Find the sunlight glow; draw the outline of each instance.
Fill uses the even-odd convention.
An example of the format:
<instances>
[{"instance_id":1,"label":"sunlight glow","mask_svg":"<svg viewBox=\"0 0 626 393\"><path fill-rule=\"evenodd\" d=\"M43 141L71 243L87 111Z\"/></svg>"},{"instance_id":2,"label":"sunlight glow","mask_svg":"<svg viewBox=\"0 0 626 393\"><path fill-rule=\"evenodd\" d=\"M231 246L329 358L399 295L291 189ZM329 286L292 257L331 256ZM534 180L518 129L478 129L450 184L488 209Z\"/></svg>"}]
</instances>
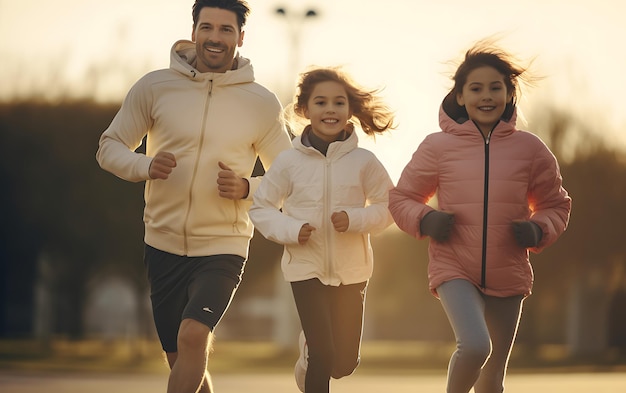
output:
<instances>
[{"instance_id":1,"label":"sunlight glow","mask_svg":"<svg viewBox=\"0 0 626 393\"><path fill-rule=\"evenodd\" d=\"M617 145L626 147L625 138L618 133L626 124L626 114L618 106L626 80L626 53L616 49L616 38L626 37L626 27L620 18L626 6L611 0L529 0L521 4L487 0L478 7L474 3L458 0L425 3L411 0L388 0L384 6L355 0L336 1L320 0L314 2L258 0L251 3L252 9L241 54L252 59L258 81L276 92L284 104L290 100L296 81L295 69L309 65L344 65L362 85L384 88L384 95L397 114L398 129L373 141L363 136L361 145L374 151L388 168L394 182L424 135L438 130L438 106L450 85L449 77L453 70L448 61L456 60L477 40L495 34L502 35L501 44L524 60L534 60L535 71L545 77L532 91L525 92L531 113L537 105L565 108L587 117L602 116L603 133L615 139ZM52 2L38 0L0 1L0 55L3 59L3 71L0 75L0 101L35 98L51 100L87 98L105 102L120 101L134 81L152 69L168 67L170 46L178 39L189 39L191 35L191 1L114 0L106 2L67 0ZM298 49L290 48L291 32L285 20L275 13L278 6L295 13L313 8L317 15L298 24Z\"/></svg>"}]
</instances>

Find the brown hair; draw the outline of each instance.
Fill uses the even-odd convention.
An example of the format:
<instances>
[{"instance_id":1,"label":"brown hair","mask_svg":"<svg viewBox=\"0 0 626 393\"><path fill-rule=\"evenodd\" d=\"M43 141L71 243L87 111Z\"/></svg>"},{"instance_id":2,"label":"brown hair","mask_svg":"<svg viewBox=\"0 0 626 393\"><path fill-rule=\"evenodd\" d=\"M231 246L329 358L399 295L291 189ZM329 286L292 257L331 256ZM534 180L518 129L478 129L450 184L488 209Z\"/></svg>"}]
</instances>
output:
<instances>
[{"instance_id":1,"label":"brown hair","mask_svg":"<svg viewBox=\"0 0 626 393\"><path fill-rule=\"evenodd\" d=\"M478 42L470 49L465 54L464 59L458 67L453 77L454 85L446 96L443 101L443 108L450 117L457 121L468 120L467 112L464 107L458 105L456 98L458 94L462 93L463 87L467 81L468 75L475 69L486 66L496 69L504 78L504 82L508 93L512 93L512 98L511 102L507 103L505 110L501 118L506 121L510 120L513 114L518 96L522 94L519 87L518 78L528 83L530 79L526 77L526 73L527 69L517 64L512 55L494 45L493 40L483 40Z\"/></svg>"},{"instance_id":2,"label":"brown hair","mask_svg":"<svg viewBox=\"0 0 626 393\"><path fill-rule=\"evenodd\" d=\"M367 90L355 83L349 75L342 71L337 67L329 67L327 68L316 68L308 71L301 74L293 104L293 112L301 118L305 118L304 111L310 97L316 85L322 82L331 81L339 83L344 87L347 93L349 107L353 114L359 121L361 128L366 134L371 135L378 133L382 133L389 129L395 128L394 121L394 114L390 108L384 103L378 95L379 90Z\"/></svg>"}]
</instances>

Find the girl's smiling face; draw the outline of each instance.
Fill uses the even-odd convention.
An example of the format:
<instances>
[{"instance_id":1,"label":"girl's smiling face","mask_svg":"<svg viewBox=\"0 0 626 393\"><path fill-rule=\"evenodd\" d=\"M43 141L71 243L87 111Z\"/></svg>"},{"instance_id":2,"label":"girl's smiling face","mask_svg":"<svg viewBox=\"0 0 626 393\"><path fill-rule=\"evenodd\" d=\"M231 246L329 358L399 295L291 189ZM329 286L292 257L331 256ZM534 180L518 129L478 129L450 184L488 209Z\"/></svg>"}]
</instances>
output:
<instances>
[{"instance_id":1,"label":"girl's smiling face","mask_svg":"<svg viewBox=\"0 0 626 393\"><path fill-rule=\"evenodd\" d=\"M317 84L314 88L304 111L306 118L310 120L313 133L324 141L329 142L335 141L337 137L345 128L352 115L349 105L348 96L346 90L342 84L334 81L325 81Z\"/></svg>"},{"instance_id":2,"label":"girl's smiling face","mask_svg":"<svg viewBox=\"0 0 626 393\"><path fill-rule=\"evenodd\" d=\"M511 101L513 92L508 92L506 86L503 75L493 67L489 66L484 66L475 69L470 72L464 85L461 93L457 95L457 103L465 108L470 119L475 122L484 135L488 135L500 120L506 108L506 104Z\"/></svg>"}]
</instances>

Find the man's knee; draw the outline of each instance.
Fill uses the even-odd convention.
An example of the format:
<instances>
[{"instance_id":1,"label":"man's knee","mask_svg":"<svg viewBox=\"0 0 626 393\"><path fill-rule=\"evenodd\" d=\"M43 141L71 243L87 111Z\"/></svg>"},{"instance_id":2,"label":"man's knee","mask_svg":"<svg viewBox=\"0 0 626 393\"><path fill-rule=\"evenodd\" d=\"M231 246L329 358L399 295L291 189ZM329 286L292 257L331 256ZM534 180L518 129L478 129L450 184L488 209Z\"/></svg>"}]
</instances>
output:
<instances>
[{"instance_id":1,"label":"man's knee","mask_svg":"<svg viewBox=\"0 0 626 393\"><path fill-rule=\"evenodd\" d=\"M180 329L178 335L178 344L179 350L192 349L200 349L205 350L210 346L211 336L211 332L210 328L202 323L192 319L184 319L181 323Z\"/></svg>"}]
</instances>

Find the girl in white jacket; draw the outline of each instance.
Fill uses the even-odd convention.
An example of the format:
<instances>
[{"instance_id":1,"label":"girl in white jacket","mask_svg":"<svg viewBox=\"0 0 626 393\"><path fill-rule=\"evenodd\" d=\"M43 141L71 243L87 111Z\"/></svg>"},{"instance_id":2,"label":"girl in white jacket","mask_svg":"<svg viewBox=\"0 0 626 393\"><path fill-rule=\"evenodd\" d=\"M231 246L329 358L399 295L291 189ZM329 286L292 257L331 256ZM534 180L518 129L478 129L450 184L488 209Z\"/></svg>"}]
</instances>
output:
<instances>
[{"instance_id":1,"label":"girl in white jacket","mask_svg":"<svg viewBox=\"0 0 626 393\"><path fill-rule=\"evenodd\" d=\"M382 230L393 222L388 210L388 191L394 186L387 172L372 152L358 147L358 142L352 119L356 117L364 133L371 135L393 129L394 115L373 91L367 91L355 84L346 74L335 68L318 68L302 74L292 110L295 115L310 122L293 141L294 148L279 154L256 191L250 213L252 221L263 236L285 246L281 264L285 279L290 282L303 331L300 336L300 356L295 368L296 383L302 392L313 393L329 392L331 377L338 378L351 374L359 362L366 287L373 270L373 257L369 233Z\"/></svg>"}]
</instances>

